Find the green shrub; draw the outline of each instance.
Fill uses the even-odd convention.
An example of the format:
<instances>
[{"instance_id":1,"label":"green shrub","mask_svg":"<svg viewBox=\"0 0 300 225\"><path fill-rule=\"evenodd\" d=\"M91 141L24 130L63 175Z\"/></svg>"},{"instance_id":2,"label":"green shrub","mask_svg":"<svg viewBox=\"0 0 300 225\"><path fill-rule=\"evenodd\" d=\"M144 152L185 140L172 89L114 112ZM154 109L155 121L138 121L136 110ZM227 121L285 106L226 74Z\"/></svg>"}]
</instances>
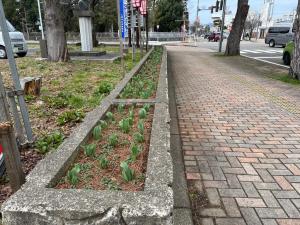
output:
<instances>
[{"instance_id":1,"label":"green shrub","mask_svg":"<svg viewBox=\"0 0 300 225\"><path fill-rule=\"evenodd\" d=\"M113 89L113 84L112 84L108 82L102 82L98 87L95 93L96 94L109 94Z\"/></svg>"},{"instance_id":2,"label":"green shrub","mask_svg":"<svg viewBox=\"0 0 300 225\"><path fill-rule=\"evenodd\" d=\"M56 131L53 133L45 135L38 140L36 142L35 147L39 150L37 151L43 154L44 154L52 150L58 149L56 148L62 143L64 139L64 136L61 132L57 131Z\"/></svg>"}]
</instances>

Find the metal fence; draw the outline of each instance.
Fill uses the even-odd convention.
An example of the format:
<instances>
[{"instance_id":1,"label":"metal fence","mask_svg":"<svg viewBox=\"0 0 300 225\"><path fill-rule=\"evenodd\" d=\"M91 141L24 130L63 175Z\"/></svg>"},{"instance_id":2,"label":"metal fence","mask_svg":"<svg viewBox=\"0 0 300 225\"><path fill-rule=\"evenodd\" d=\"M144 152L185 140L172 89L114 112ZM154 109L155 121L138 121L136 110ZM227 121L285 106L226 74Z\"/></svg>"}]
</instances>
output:
<instances>
[{"instance_id":1,"label":"metal fence","mask_svg":"<svg viewBox=\"0 0 300 225\"><path fill-rule=\"evenodd\" d=\"M181 41L186 35L185 33L179 32L149 32L149 41L156 41L160 42L165 41ZM103 32L99 33L96 33L97 40L100 42L110 42L118 41L118 33L114 32ZM66 32L67 38L68 42L80 42L80 33L76 32L68 32L67 34ZM29 32L29 38L26 34L26 40L36 41L41 39L41 33L39 32L31 32L30 34ZM142 31L142 34L144 38L146 37L146 33Z\"/></svg>"}]
</instances>

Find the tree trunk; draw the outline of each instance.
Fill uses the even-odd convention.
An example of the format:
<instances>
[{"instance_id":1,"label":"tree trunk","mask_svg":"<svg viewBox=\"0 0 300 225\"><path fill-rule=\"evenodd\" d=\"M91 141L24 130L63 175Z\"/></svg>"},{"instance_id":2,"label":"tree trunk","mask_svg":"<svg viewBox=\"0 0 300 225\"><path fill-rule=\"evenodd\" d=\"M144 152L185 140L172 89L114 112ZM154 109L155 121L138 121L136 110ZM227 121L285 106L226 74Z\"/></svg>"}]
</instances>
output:
<instances>
[{"instance_id":1,"label":"tree trunk","mask_svg":"<svg viewBox=\"0 0 300 225\"><path fill-rule=\"evenodd\" d=\"M295 33L294 42L295 46L290 69L290 74L293 78L300 79L300 0L298 0L297 14L296 17L294 24L294 28L296 29Z\"/></svg>"},{"instance_id":2,"label":"tree trunk","mask_svg":"<svg viewBox=\"0 0 300 225\"><path fill-rule=\"evenodd\" d=\"M240 54L240 41L243 31L247 17L249 9L248 0L238 0L238 5L236 15L233 23L232 30L228 38L225 54L227 56L241 55Z\"/></svg>"},{"instance_id":3,"label":"tree trunk","mask_svg":"<svg viewBox=\"0 0 300 225\"><path fill-rule=\"evenodd\" d=\"M58 0L45 0L45 5L44 3L45 11L45 23L47 34L48 60L53 61L61 61L65 62L69 60L69 56L67 48L66 35L65 36L64 24L62 16L60 1Z\"/></svg>"}]
</instances>

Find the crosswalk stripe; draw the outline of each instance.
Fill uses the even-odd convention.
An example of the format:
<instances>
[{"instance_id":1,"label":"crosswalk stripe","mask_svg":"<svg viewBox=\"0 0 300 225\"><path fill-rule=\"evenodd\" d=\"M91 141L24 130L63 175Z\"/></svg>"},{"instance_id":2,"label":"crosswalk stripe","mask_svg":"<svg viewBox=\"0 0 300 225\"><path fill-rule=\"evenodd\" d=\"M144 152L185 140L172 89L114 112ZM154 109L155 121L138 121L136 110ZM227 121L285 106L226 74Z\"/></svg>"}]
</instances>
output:
<instances>
[{"instance_id":1,"label":"crosswalk stripe","mask_svg":"<svg viewBox=\"0 0 300 225\"><path fill-rule=\"evenodd\" d=\"M243 50L243 52L245 52L248 53L246 52L251 53L259 53L257 51L247 50Z\"/></svg>"},{"instance_id":2,"label":"crosswalk stripe","mask_svg":"<svg viewBox=\"0 0 300 225\"><path fill-rule=\"evenodd\" d=\"M254 50L244 50L244 49L239 52L242 54L250 53L255 54L260 54L264 53L271 54L281 53L284 51L282 50L262 50L258 49Z\"/></svg>"}]
</instances>

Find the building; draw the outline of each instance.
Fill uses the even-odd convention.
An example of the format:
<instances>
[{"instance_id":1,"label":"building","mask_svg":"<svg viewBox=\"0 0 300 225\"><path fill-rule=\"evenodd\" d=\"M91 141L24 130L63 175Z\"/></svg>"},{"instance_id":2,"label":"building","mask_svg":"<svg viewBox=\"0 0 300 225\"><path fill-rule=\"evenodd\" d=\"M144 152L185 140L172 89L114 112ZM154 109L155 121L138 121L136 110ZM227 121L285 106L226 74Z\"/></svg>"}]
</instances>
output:
<instances>
[{"instance_id":1,"label":"building","mask_svg":"<svg viewBox=\"0 0 300 225\"><path fill-rule=\"evenodd\" d=\"M264 4L261 13L261 25L259 28L259 36L260 38L264 38L266 34L269 27L272 26L273 22L272 19L273 19L274 1L276 0L264 0Z\"/></svg>"}]
</instances>

